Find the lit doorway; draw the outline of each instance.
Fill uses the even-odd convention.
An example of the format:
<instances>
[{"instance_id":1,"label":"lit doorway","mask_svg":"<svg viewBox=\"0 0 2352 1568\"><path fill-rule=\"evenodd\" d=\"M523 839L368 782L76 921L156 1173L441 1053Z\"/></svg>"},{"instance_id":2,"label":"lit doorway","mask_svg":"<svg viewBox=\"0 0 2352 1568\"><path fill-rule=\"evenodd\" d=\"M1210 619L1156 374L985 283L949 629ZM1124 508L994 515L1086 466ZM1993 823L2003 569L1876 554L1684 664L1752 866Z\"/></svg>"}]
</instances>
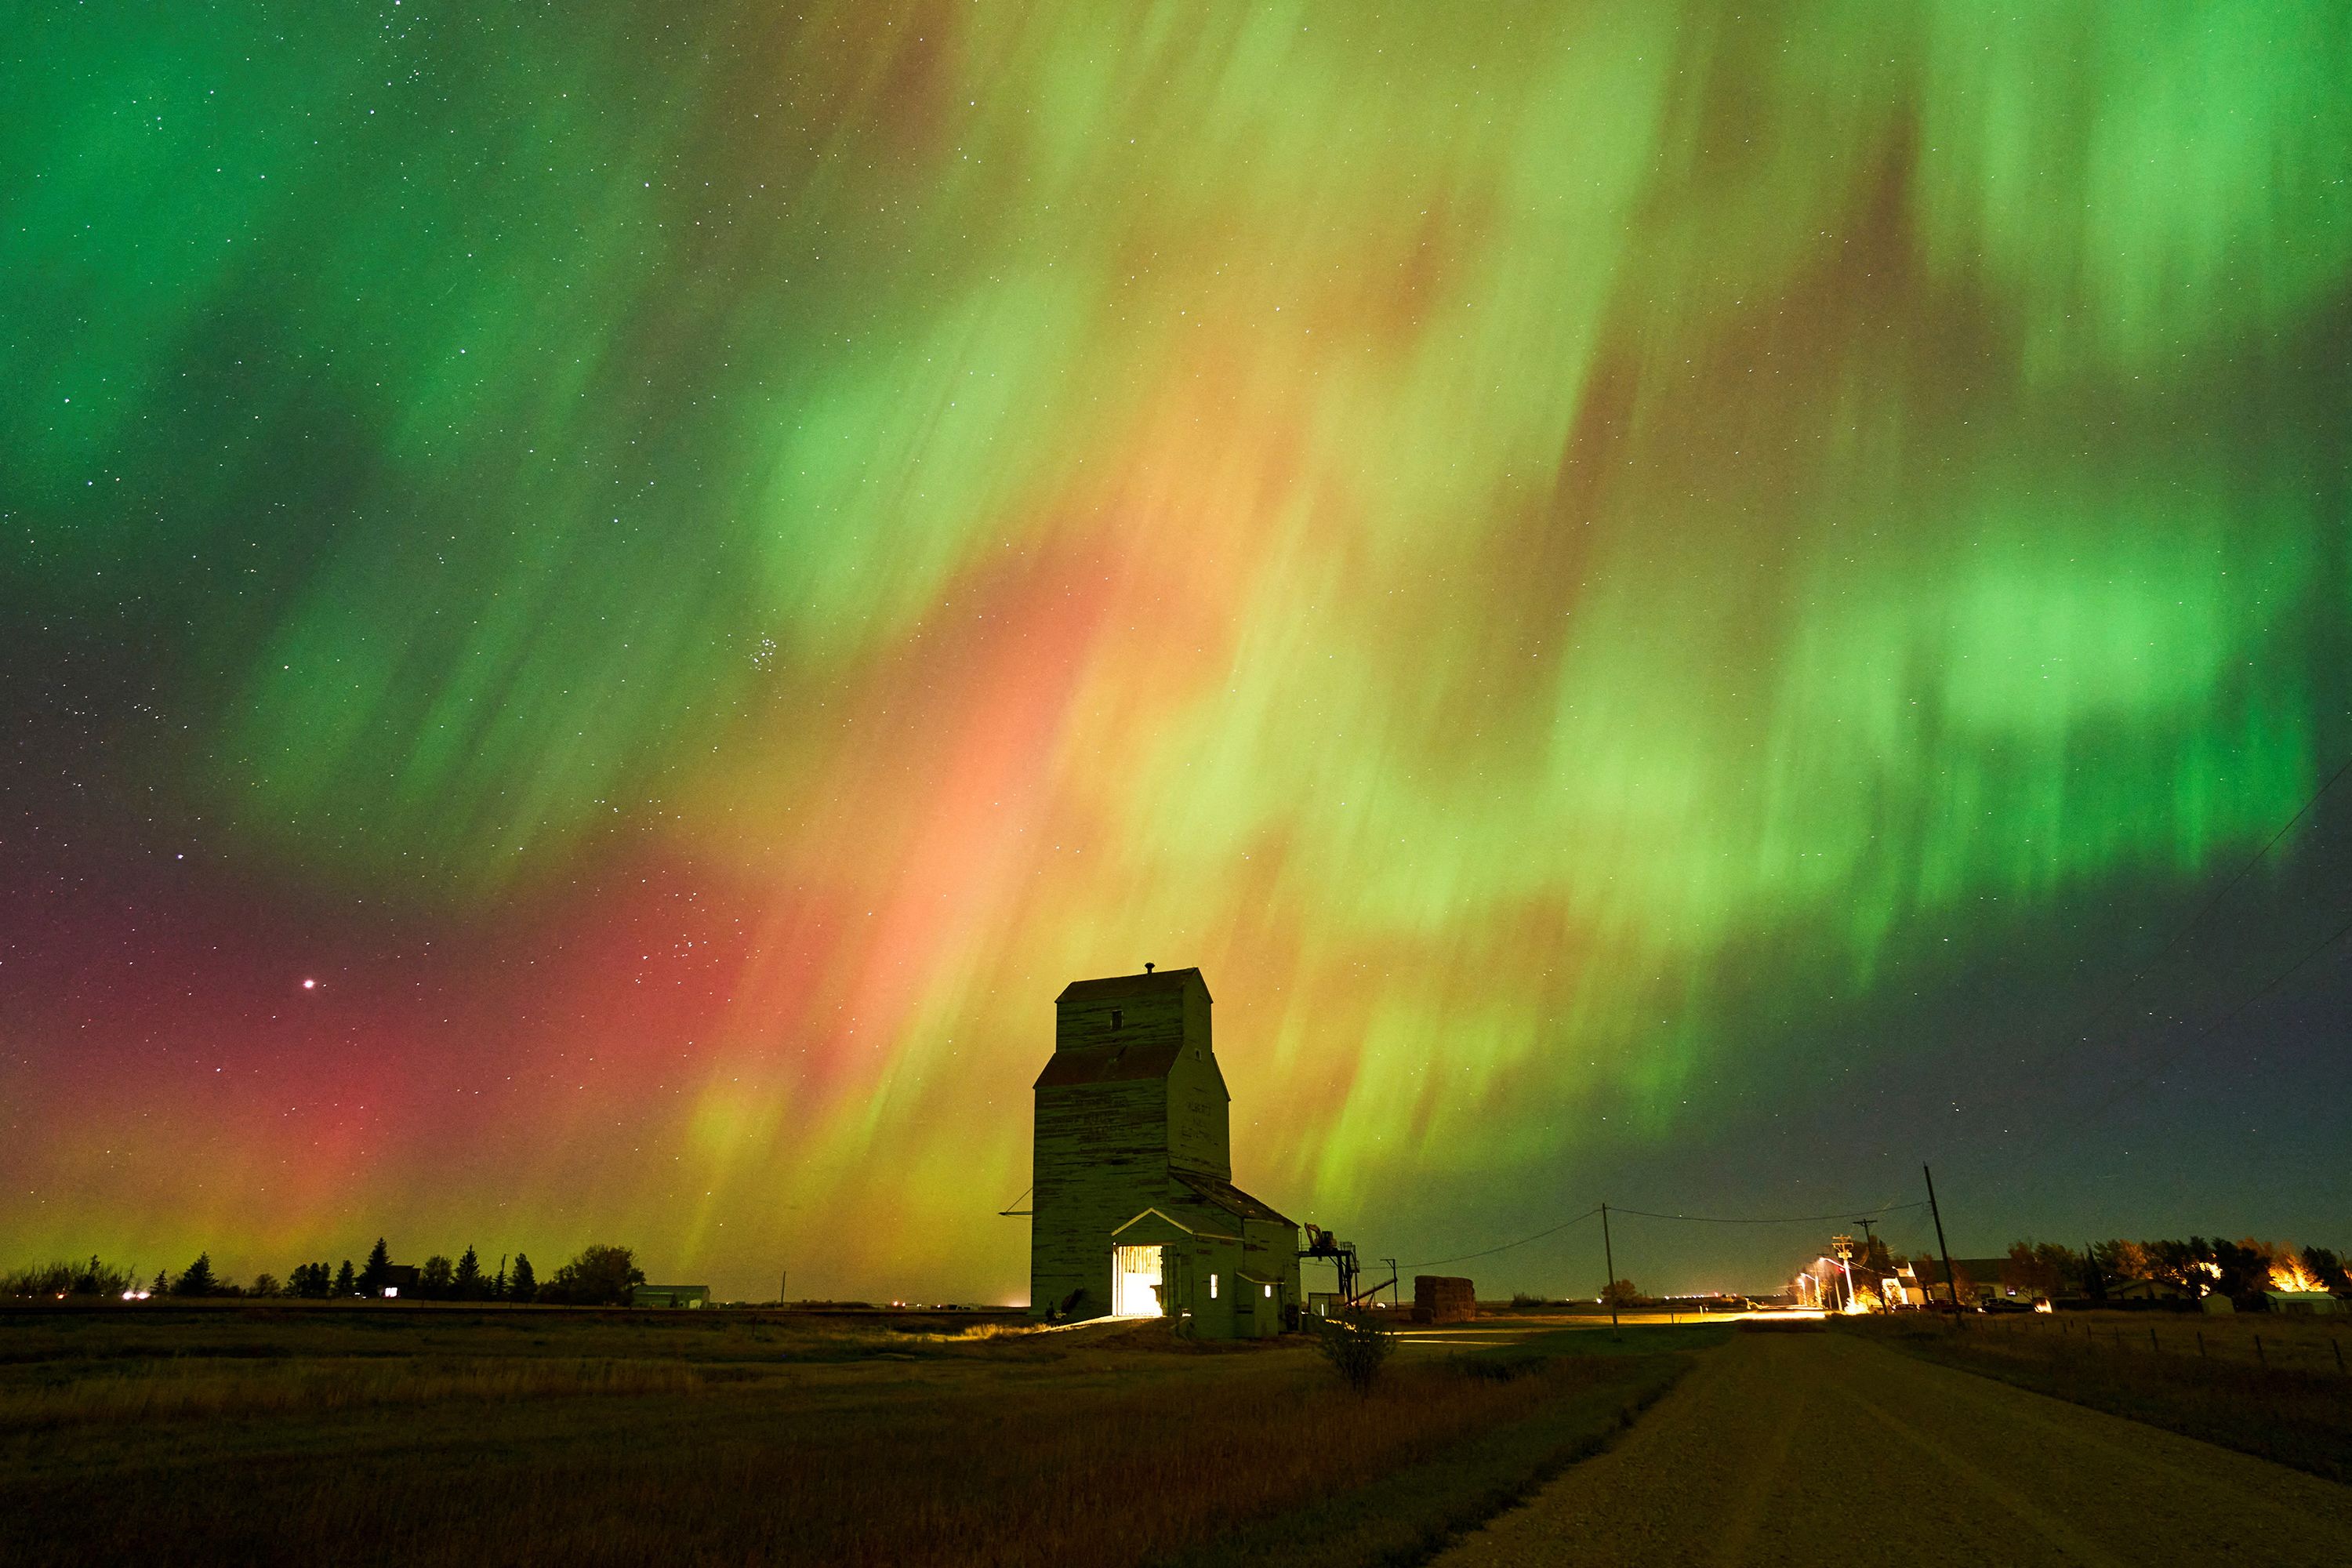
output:
<instances>
[{"instance_id":1,"label":"lit doorway","mask_svg":"<svg viewBox=\"0 0 2352 1568\"><path fill-rule=\"evenodd\" d=\"M1154 1318L1165 1314L1160 1289L1163 1282L1161 1246L1118 1246L1114 1247L1114 1315Z\"/></svg>"}]
</instances>

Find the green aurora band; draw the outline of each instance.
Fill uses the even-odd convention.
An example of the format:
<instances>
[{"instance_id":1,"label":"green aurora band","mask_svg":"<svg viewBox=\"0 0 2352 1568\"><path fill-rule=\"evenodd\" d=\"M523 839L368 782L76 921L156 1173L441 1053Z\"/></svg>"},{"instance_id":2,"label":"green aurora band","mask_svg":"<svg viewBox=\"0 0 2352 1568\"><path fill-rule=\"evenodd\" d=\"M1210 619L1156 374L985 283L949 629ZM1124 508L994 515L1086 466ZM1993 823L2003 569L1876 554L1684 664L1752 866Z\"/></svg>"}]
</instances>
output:
<instances>
[{"instance_id":1,"label":"green aurora band","mask_svg":"<svg viewBox=\"0 0 2352 1568\"><path fill-rule=\"evenodd\" d=\"M77 826L14 836L10 1012L0 1022L12 1152L0 1223L21 1247L184 1249L266 1268L405 1228L416 1249L634 1240L669 1272L756 1292L787 1255L814 1291L1017 1292L1030 1081L1067 978L1197 962L1217 994L1243 1180L1292 1210L1431 1246L1573 1213L1612 1148L1717 1137L1837 1070L1806 1032L1832 1005L1885 1007L2127 890L2177 914L2278 830L2347 748L2347 345L2352 342L2352 18L2339 4L1244 5L591 5L466 16L423 5L39 9L6 65L0 482L10 624L90 714L50 796Z\"/></svg>"}]
</instances>

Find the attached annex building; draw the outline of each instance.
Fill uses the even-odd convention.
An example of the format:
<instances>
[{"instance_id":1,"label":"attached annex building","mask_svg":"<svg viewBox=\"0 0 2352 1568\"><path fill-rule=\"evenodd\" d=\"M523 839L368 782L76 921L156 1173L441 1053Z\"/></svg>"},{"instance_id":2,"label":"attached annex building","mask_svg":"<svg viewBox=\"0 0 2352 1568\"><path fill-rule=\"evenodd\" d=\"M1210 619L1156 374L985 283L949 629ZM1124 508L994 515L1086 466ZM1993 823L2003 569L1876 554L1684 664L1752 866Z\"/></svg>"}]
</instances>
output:
<instances>
[{"instance_id":1,"label":"attached annex building","mask_svg":"<svg viewBox=\"0 0 2352 1568\"><path fill-rule=\"evenodd\" d=\"M1197 968L1144 973L1074 982L1056 999L1055 1052L1035 1082L1031 1314L1061 1320L1165 1315L1201 1338L1262 1337L1278 1333L1299 1300L1298 1226L1231 1183L1229 1096L1212 1046L1211 996Z\"/></svg>"}]
</instances>

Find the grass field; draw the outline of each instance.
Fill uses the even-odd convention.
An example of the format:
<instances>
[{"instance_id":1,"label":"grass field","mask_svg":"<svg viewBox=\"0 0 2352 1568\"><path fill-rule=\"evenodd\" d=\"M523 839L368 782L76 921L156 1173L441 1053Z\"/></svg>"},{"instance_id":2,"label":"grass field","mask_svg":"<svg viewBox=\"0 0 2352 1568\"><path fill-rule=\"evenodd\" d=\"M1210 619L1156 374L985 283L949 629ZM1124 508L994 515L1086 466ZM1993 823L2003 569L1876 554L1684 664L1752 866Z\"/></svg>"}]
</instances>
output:
<instances>
[{"instance_id":1,"label":"grass field","mask_svg":"<svg viewBox=\"0 0 2352 1568\"><path fill-rule=\"evenodd\" d=\"M1010 1332L966 1315L923 1317L247 1306L0 1311L0 1562L562 1563L1131 1564L1161 1562L1411 1563L1611 1436L1676 1379L1708 1331L1606 1336L1570 1330L1489 1350L1401 1357L1368 1399L1349 1394L1307 1342L1210 1349L1175 1341L1155 1326Z\"/></svg>"},{"instance_id":2,"label":"grass field","mask_svg":"<svg viewBox=\"0 0 2352 1568\"><path fill-rule=\"evenodd\" d=\"M2230 1316L2095 1312L1970 1318L1957 1333L1946 1321L1916 1315L1853 1321L1840 1329L1866 1333L1909 1353L2283 1463L2337 1481L2352 1482L2352 1377L2344 1373L2347 1331L2337 1321L2259 1314Z\"/></svg>"}]
</instances>

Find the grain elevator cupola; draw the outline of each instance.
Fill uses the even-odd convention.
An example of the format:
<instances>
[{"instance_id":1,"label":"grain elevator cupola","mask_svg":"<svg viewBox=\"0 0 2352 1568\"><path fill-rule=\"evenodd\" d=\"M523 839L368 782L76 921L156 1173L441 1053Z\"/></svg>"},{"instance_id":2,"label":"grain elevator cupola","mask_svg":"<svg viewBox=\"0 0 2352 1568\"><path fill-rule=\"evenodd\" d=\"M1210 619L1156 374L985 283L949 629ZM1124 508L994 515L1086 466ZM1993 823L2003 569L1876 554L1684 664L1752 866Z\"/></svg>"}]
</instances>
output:
<instances>
[{"instance_id":1,"label":"grain elevator cupola","mask_svg":"<svg viewBox=\"0 0 2352 1568\"><path fill-rule=\"evenodd\" d=\"M1166 1316L1204 1339L1277 1333L1298 1299L1297 1228L1289 1219L1232 1184L1228 1092L1212 1043L1210 994L1197 968L1161 972L1148 964L1142 973L1074 982L1057 997L1055 1053L1036 1081L1032 1216L1032 1313L1039 1317Z\"/></svg>"}]
</instances>

